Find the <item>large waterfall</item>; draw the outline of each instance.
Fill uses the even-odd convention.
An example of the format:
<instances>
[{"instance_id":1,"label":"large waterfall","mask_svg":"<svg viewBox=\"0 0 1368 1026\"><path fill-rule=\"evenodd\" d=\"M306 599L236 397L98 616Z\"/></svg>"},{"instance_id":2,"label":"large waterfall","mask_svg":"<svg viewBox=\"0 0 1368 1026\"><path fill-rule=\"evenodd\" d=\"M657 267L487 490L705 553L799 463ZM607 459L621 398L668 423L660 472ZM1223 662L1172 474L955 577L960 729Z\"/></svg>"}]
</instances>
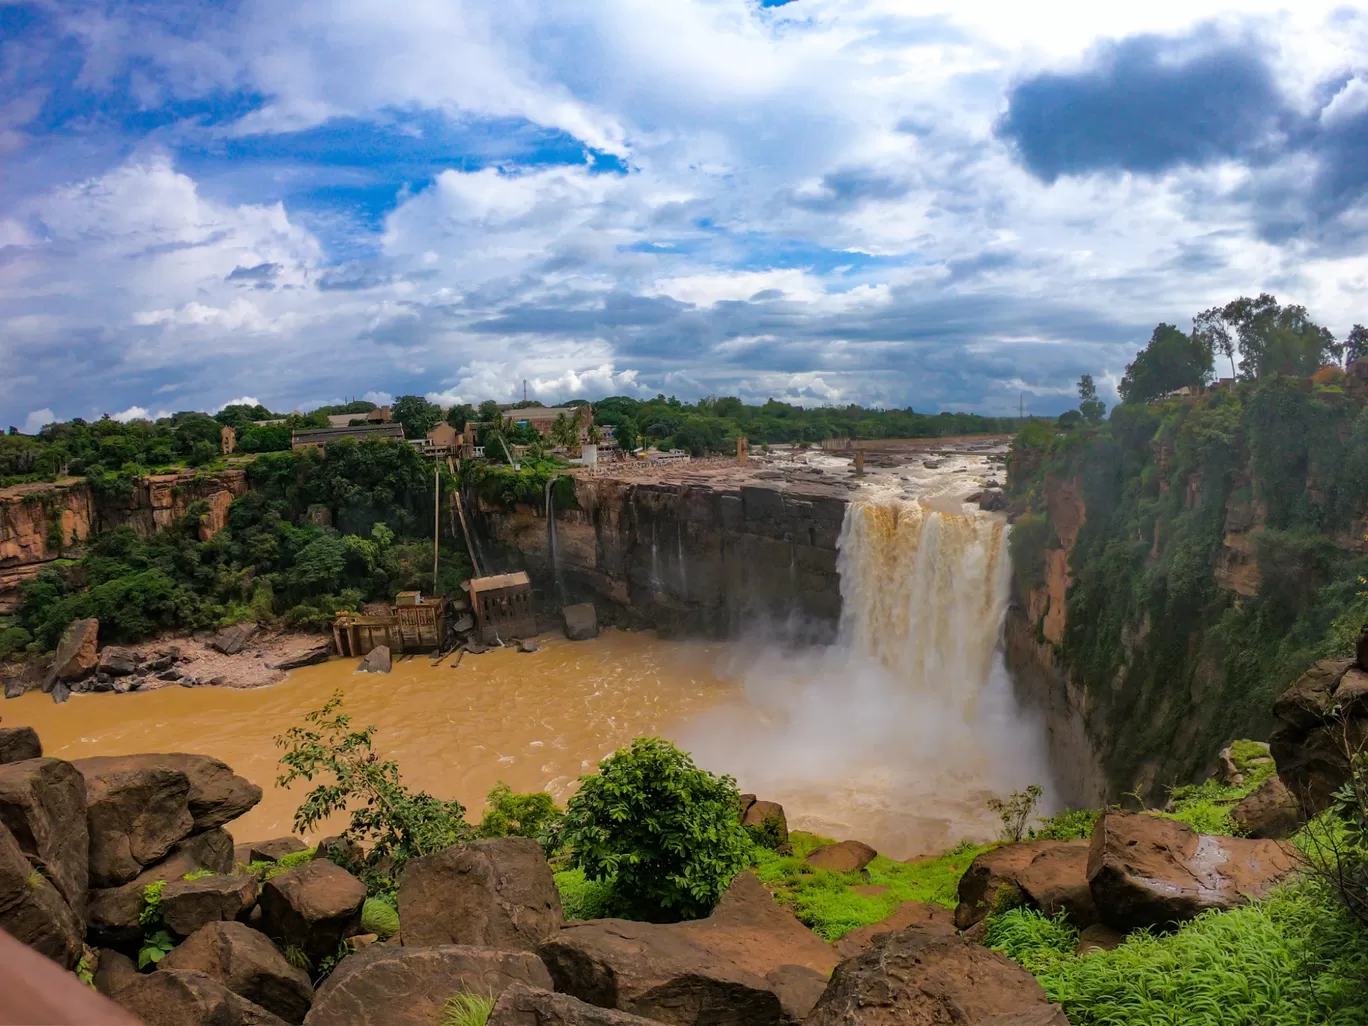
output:
<instances>
[{"instance_id":1,"label":"large waterfall","mask_svg":"<svg viewBox=\"0 0 1368 1026\"><path fill-rule=\"evenodd\" d=\"M914 499L885 497L849 504L839 546L843 619L838 643L820 650L796 650L779 644L741 645L728 670L743 680L743 700L694 724L683 739L703 763L735 773L742 788L785 803L792 825L839 837L857 837L898 858L941 851L963 838L989 839L998 826L985 800L1039 782L1051 791L1042 725L1018 708L998 643L1010 585L1004 520L954 504L955 512L934 510Z\"/></svg>"}]
</instances>

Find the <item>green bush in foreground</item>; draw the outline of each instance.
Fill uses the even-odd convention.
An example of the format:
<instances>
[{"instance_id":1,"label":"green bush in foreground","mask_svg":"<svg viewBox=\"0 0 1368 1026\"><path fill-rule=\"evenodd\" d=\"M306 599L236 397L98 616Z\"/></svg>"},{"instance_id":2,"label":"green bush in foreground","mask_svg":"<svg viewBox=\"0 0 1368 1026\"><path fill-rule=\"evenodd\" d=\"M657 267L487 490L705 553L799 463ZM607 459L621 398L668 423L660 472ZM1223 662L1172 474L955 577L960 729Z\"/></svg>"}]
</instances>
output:
<instances>
[{"instance_id":1,"label":"green bush in foreground","mask_svg":"<svg viewBox=\"0 0 1368 1026\"><path fill-rule=\"evenodd\" d=\"M643 917L699 918L709 913L736 874L750 864L753 845L737 819L738 794L734 779L698 768L687 753L659 737L644 737L601 761L598 773L581 777L581 788L567 806L563 838L573 862L592 881L613 880L615 891L625 903Z\"/></svg>"},{"instance_id":2,"label":"green bush in foreground","mask_svg":"<svg viewBox=\"0 0 1368 1026\"><path fill-rule=\"evenodd\" d=\"M1074 1026L1348 1026L1368 1022L1368 933L1343 914L1317 885L1304 881L1281 889L1266 899L1228 912L1208 912L1168 935L1135 933L1116 950L1073 955L1078 934L1062 919L1051 919L1027 909L1014 909L990 918L984 943L1021 964L1037 977L1051 999L1061 1004Z\"/></svg>"}]
</instances>

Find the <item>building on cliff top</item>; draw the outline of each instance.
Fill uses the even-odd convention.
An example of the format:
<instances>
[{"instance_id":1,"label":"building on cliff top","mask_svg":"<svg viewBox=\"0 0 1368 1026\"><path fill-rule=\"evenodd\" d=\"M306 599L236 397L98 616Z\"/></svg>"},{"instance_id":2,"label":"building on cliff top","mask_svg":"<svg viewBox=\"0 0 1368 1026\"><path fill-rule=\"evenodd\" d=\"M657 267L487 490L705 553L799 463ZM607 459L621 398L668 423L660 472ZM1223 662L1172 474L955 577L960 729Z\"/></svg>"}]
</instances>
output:
<instances>
[{"instance_id":1,"label":"building on cliff top","mask_svg":"<svg viewBox=\"0 0 1368 1026\"><path fill-rule=\"evenodd\" d=\"M312 448L325 448L328 443L349 437L357 439L385 438L403 441L404 437L402 426L396 423L359 425L354 427L335 427L294 431L291 438L291 449Z\"/></svg>"}]
</instances>

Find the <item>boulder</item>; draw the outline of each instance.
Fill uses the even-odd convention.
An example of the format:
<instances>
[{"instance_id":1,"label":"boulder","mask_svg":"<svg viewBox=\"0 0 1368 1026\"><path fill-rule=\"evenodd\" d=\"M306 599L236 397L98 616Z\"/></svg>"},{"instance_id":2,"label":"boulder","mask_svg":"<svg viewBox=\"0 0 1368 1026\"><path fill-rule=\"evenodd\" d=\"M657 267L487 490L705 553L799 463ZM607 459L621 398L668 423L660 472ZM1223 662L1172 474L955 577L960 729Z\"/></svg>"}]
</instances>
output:
<instances>
[{"instance_id":1,"label":"boulder","mask_svg":"<svg viewBox=\"0 0 1368 1026\"><path fill-rule=\"evenodd\" d=\"M57 681L50 692L54 704L64 704L69 698L73 690L64 681Z\"/></svg>"},{"instance_id":2,"label":"boulder","mask_svg":"<svg viewBox=\"0 0 1368 1026\"><path fill-rule=\"evenodd\" d=\"M88 882L89 840L86 813L87 802L85 781L81 773L69 763L55 758L36 758L0 766L0 822L8 828L29 861L44 874L79 918L83 918Z\"/></svg>"},{"instance_id":3,"label":"boulder","mask_svg":"<svg viewBox=\"0 0 1368 1026\"><path fill-rule=\"evenodd\" d=\"M42 746L38 735L32 727L22 726L16 727L0 728L0 765L42 757Z\"/></svg>"},{"instance_id":4,"label":"boulder","mask_svg":"<svg viewBox=\"0 0 1368 1026\"><path fill-rule=\"evenodd\" d=\"M91 618L72 621L65 630L59 642L49 676L56 681L68 681L80 679L93 670L98 662L97 654L99 621Z\"/></svg>"},{"instance_id":5,"label":"boulder","mask_svg":"<svg viewBox=\"0 0 1368 1026\"><path fill-rule=\"evenodd\" d=\"M324 643L312 647L296 655L283 660L275 665L275 669L287 671L326 662L332 656L332 649L330 643Z\"/></svg>"},{"instance_id":6,"label":"boulder","mask_svg":"<svg viewBox=\"0 0 1368 1026\"><path fill-rule=\"evenodd\" d=\"M592 602L586 602L563 607L564 630L567 638L574 641L594 639L599 633L596 610Z\"/></svg>"},{"instance_id":7,"label":"boulder","mask_svg":"<svg viewBox=\"0 0 1368 1026\"><path fill-rule=\"evenodd\" d=\"M985 918L996 903L1020 904L1023 897L1017 882L1018 875L1029 867L1038 855L1071 845L1087 848L1087 841L1064 841L1040 840L1007 844L976 856L960 880L958 887L959 904L955 912L955 923L960 930L967 929Z\"/></svg>"},{"instance_id":8,"label":"boulder","mask_svg":"<svg viewBox=\"0 0 1368 1026\"><path fill-rule=\"evenodd\" d=\"M878 938L887 934L901 931L911 926L920 926L950 934L955 932L954 912L944 906L913 901L904 901L893 914L879 922L852 930L841 937L833 946L838 957L843 960L858 955L874 946Z\"/></svg>"},{"instance_id":9,"label":"boulder","mask_svg":"<svg viewBox=\"0 0 1368 1026\"><path fill-rule=\"evenodd\" d=\"M287 836L264 841L252 842L247 848L248 862L256 862L260 861L275 862L284 856L306 850L308 846L299 838L292 836Z\"/></svg>"},{"instance_id":10,"label":"boulder","mask_svg":"<svg viewBox=\"0 0 1368 1026\"><path fill-rule=\"evenodd\" d=\"M533 639L523 639L518 646L519 652L526 654L531 654L539 651L539 644Z\"/></svg>"},{"instance_id":11,"label":"boulder","mask_svg":"<svg viewBox=\"0 0 1368 1026\"><path fill-rule=\"evenodd\" d=\"M810 853L805 860L808 865L816 869L847 873L861 872L877 855L876 850L859 841L848 840L818 848Z\"/></svg>"},{"instance_id":12,"label":"boulder","mask_svg":"<svg viewBox=\"0 0 1368 1026\"><path fill-rule=\"evenodd\" d=\"M193 972L160 970L142 975L119 990L115 996L117 1003L136 1016L147 1026L287 1026L284 1020L233 992L217 981Z\"/></svg>"},{"instance_id":13,"label":"boulder","mask_svg":"<svg viewBox=\"0 0 1368 1026\"><path fill-rule=\"evenodd\" d=\"M341 865L358 863L362 855L360 847L354 842L339 835L329 835L319 841L315 849L314 858L329 859Z\"/></svg>"},{"instance_id":14,"label":"boulder","mask_svg":"<svg viewBox=\"0 0 1368 1026\"><path fill-rule=\"evenodd\" d=\"M136 763L149 768L164 768L184 773L189 783L188 805L193 819L193 832L199 832L221 826L243 815L258 804L262 796L262 789L234 772L226 763L206 755L179 753L159 753L122 757L122 761L129 764Z\"/></svg>"},{"instance_id":15,"label":"boulder","mask_svg":"<svg viewBox=\"0 0 1368 1026\"><path fill-rule=\"evenodd\" d=\"M137 653L130 649L114 646L108 646L100 652L97 668L100 672L112 677L128 676L134 673L137 668L139 660Z\"/></svg>"},{"instance_id":16,"label":"boulder","mask_svg":"<svg viewBox=\"0 0 1368 1026\"><path fill-rule=\"evenodd\" d=\"M461 944L532 952L559 929L564 917L553 875L538 843L530 838L509 837L473 841L410 861L403 872L398 893L398 908L404 946Z\"/></svg>"},{"instance_id":17,"label":"boulder","mask_svg":"<svg viewBox=\"0 0 1368 1026\"><path fill-rule=\"evenodd\" d=\"M73 968L82 954L83 929L80 917L71 909L51 882L31 865L8 828L0 824L0 929L66 968Z\"/></svg>"},{"instance_id":18,"label":"boulder","mask_svg":"<svg viewBox=\"0 0 1368 1026\"><path fill-rule=\"evenodd\" d=\"M132 959L123 953L107 948L99 948L96 953L96 966L94 974L95 989L100 993L111 998L127 984L139 978L139 974Z\"/></svg>"},{"instance_id":19,"label":"boulder","mask_svg":"<svg viewBox=\"0 0 1368 1026\"><path fill-rule=\"evenodd\" d=\"M263 883L260 897L261 929L287 948L297 947L316 965L322 958L335 953L343 939L359 932L360 911L366 896L365 886L358 879L328 860L313 860L278 875Z\"/></svg>"},{"instance_id":20,"label":"boulder","mask_svg":"<svg viewBox=\"0 0 1368 1026\"><path fill-rule=\"evenodd\" d=\"M1313 665L1285 692L1276 699L1273 707L1280 724L1270 738L1270 749L1283 783L1300 805L1303 818L1314 816L1328 807L1332 794L1350 778L1348 751L1361 751L1368 742L1368 673L1355 663L1341 660L1324 660Z\"/></svg>"},{"instance_id":21,"label":"boulder","mask_svg":"<svg viewBox=\"0 0 1368 1026\"><path fill-rule=\"evenodd\" d=\"M175 843L191 833L195 822L189 807L190 784L186 774L173 768L148 763L142 756L123 757L99 757L77 760L73 764L85 778L88 800L90 883L93 887L112 887L128 882L149 865L164 857Z\"/></svg>"},{"instance_id":22,"label":"boulder","mask_svg":"<svg viewBox=\"0 0 1368 1026\"><path fill-rule=\"evenodd\" d=\"M1004 956L940 929L916 926L884 936L871 950L841 963L804 1026L940 1026L1068 1026L1068 1020L1058 1006L1052 1005L1033 976Z\"/></svg>"},{"instance_id":23,"label":"boulder","mask_svg":"<svg viewBox=\"0 0 1368 1026\"><path fill-rule=\"evenodd\" d=\"M1254 838L1288 838L1299 829L1303 822L1300 805L1279 776L1273 776L1239 802L1230 813L1232 820L1244 835Z\"/></svg>"},{"instance_id":24,"label":"boulder","mask_svg":"<svg viewBox=\"0 0 1368 1026\"><path fill-rule=\"evenodd\" d=\"M222 921L244 920L257 902L258 888L255 877L244 875L215 875L190 880L180 879L167 883L161 893L164 923L174 936L188 937L207 924Z\"/></svg>"},{"instance_id":25,"label":"boulder","mask_svg":"<svg viewBox=\"0 0 1368 1026\"><path fill-rule=\"evenodd\" d=\"M986 511L1004 511L1008 505L1005 494L1001 489L993 488L986 488L980 493L977 501L980 509Z\"/></svg>"},{"instance_id":26,"label":"boulder","mask_svg":"<svg viewBox=\"0 0 1368 1026\"><path fill-rule=\"evenodd\" d=\"M1264 895L1293 871L1299 861L1295 849L1281 841L1201 835L1184 823L1143 814L1108 811L1099 820L1092 835L1088 864L1088 879L1101 921L1123 932L1146 927L1163 927L1191 919L1209 909L1227 910Z\"/></svg>"},{"instance_id":27,"label":"boulder","mask_svg":"<svg viewBox=\"0 0 1368 1026\"><path fill-rule=\"evenodd\" d=\"M669 926L612 919L568 923L538 950L555 983L554 989L600 1007L616 1009L677 1026L775 1026L791 1021L772 985L763 977L746 970L729 959L713 953L688 935Z\"/></svg>"},{"instance_id":28,"label":"boulder","mask_svg":"<svg viewBox=\"0 0 1368 1026\"><path fill-rule=\"evenodd\" d=\"M1029 865L1017 875L1016 882L1028 903L1050 917L1064 911L1075 927L1082 929L1097 922L1097 912L1089 884L1088 871L1090 844L1086 838L1075 841L1061 842L1061 846L1049 848L1036 856Z\"/></svg>"},{"instance_id":29,"label":"boulder","mask_svg":"<svg viewBox=\"0 0 1368 1026\"><path fill-rule=\"evenodd\" d=\"M464 992L498 997L509 985L520 984L551 990L551 978L542 962L530 952L510 952L463 946L442 946L410 948L387 945L373 945L343 960L316 992L312 1008L304 1020L306 1026L431 1026L440 1022L442 1009L452 996Z\"/></svg>"},{"instance_id":30,"label":"boulder","mask_svg":"<svg viewBox=\"0 0 1368 1026\"><path fill-rule=\"evenodd\" d=\"M590 1005L570 996L532 988L522 984L514 984L505 989L495 1004L485 1026L653 1026L654 1021L625 1013Z\"/></svg>"},{"instance_id":31,"label":"boulder","mask_svg":"<svg viewBox=\"0 0 1368 1026\"><path fill-rule=\"evenodd\" d=\"M741 822L743 826L772 834L779 844L788 842L789 836L785 813L782 805L773 802L756 800L750 803L741 816Z\"/></svg>"},{"instance_id":32,"label":"boulder","mask_svg":"<svg viewBox=\"0 0 1368 1026\"><path fill-rule=\"evenodd\" d=\"M210 647L222 654L232 656L240 653L256 631L256 625L252 623L243 623L224 628L217 632L209 642Z\"/></svg>"},{"instance_id":33,"label":"boulder","mask_svg":"<svg viewBox=\"0 0 1368 1026\"><path fill-rule=\"evenodd\" d=\"M377 673L390 673L392 669L392 659L389 647L384 645L379 645L372 649L361 660L358 666L358 672Z\"/></svg>"},{"instance_id":34,"label":"boulder","mask_svg":"<svg viewBox=\"0 0 1368 1026\"><path fill-rule=\"evenodd\" d=\"M702 948L766 979L788 1016L797 1022L807 1015L826 986L826 978L840 959L835 950L779 905L751 872L739 873L708 918L665 927L697 942Z\"/></svg>"},{"instance_id":35,"label":"boulder","mask_svg":"<svg viewBox=\"0 0 1368 1026\"><path fill-rule=\"evenodd\" d=\"M1080 931L1076 954L1081 955L1096 951L1108 951L1120 946L1125 940L1125 934L1102 923L1095 923Z\"/></svg>"},{"instance_id":36,"label":"boulder","mask_svg":"<svg viewBox=\"0 0 1368 1026\"><path fill-rule=\"evenodd\" d=\"M287 962L277 947L264 935L238 922L223 921L206 924L162 959L157 971L186 971L213 979L240 996L264 1008L290 1023L298 1024L302 1021L312 1002L314 990L307 974Z\"/></svg>"},{"instance_id":37,"label":"boulder","mask_svg":"<svg viewBox=\"0 0 1368 1026\"><path fill-rule=\"evenodd\" d=\"M137 952L143 933L139 920L144 889L149 883L181 881L186 874L203 869L223 874L231 873L233 866L232 838L224 830L214 829L178 842L164 860L149 867L131 882L115 887L91 890L86 908L87 930L91 942L131 953Z\"/></svg>"},{"instance_id":38,"label":"boulder","mask_svg":"<svg viewBox=\"0 0 1368 1026\"><path fill-rule=\"evenodd\" d=\"M23 681L16 679L11 679L4 682L4 697L7 699L17 698L23 695L28 690Z\"/></svg>"}]
</instances>

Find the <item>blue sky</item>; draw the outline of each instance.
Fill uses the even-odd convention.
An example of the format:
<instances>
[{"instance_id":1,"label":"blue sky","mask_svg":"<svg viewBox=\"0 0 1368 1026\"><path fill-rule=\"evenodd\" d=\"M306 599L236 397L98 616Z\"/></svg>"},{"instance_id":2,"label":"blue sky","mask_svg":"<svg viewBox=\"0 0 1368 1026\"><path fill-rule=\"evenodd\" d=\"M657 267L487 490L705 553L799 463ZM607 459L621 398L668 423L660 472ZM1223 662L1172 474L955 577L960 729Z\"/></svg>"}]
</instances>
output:
<instances>
[{"instance_id":1,"label":"blue sky","mask_svg":"<svg viewBox=\"0 0 1368 1026\"><path fill-rule=\"evenodd\" d=\"M0 423L32 428L51 418L152 415L253 397L279 411L363 395L427 394L444 402L537 397L680 394L1007 412L1064 410L1082 372L1109 392L1158 320L1189 326L1193 313L1241 294L1268 291L1303 305L1340 335L1368 317L1368 16L1345 5L1155 1L1142 5L864 0L312 0L269 2L0 0Z\"/></svg>"}]
</instances>

